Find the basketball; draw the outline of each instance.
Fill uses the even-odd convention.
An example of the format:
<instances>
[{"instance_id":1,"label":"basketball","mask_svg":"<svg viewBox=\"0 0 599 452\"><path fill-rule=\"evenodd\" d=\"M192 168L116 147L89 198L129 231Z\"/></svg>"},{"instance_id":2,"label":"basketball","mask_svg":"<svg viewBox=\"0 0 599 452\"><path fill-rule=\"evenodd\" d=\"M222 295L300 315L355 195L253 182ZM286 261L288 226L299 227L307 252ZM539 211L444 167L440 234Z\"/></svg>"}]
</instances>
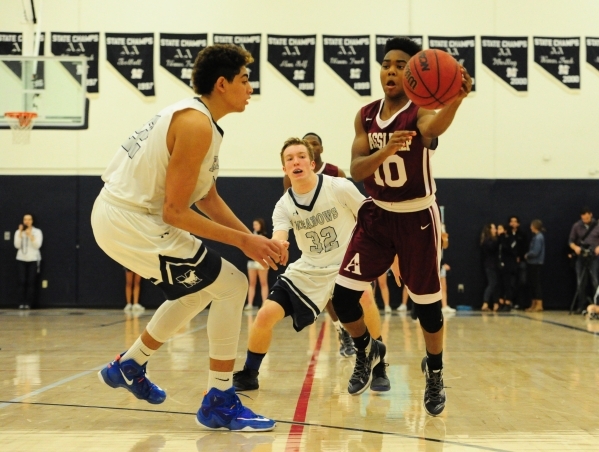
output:
<instances>
[{"instance_id":1,"label":"basketball","mask_svg":"<svg viewBox=\"0 0 599 452\"><path fill-rule=\"evenodd\" d=\"M403 88L409 99L417 106L428 109L439 109L453 101L458 95L462 87L462 75L459 63L447 52L437 49L428 49L420 52L411 57L404 70Z\"/></svg>"}]
</instances>

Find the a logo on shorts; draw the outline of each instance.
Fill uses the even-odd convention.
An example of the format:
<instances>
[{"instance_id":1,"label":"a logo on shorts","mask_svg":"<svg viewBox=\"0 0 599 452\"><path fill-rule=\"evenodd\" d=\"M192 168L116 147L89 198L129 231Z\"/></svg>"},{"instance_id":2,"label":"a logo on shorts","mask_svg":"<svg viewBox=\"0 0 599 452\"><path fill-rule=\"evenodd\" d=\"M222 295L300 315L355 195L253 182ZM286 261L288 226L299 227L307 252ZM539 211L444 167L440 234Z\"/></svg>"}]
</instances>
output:
<instances>
[{"instance_id":1,"label":"a logo on shorts","mask_svg":"<svg viewBox=\"0 0 599 452\"><path fill-rule=\"evenodd\" d=\"M356 253L352 259L344 269L346 271L359 275L361 275L360 268L360 260L359 253ZM350 268L353 267L353 269Z\"/></svg>"},{"instance_id":2,"label":"a logo on shorts","mask_svg":"<svg viewBox=\"0 0 599 452\"><path fill-rule=\"evenodd\" d=\"M195 270L189 270L189 271L182 275L177 277L176 280L187 288L193 287L194 286L202 281L202 279L198 278L195 273Z\"/></svg>"}]
</instances>

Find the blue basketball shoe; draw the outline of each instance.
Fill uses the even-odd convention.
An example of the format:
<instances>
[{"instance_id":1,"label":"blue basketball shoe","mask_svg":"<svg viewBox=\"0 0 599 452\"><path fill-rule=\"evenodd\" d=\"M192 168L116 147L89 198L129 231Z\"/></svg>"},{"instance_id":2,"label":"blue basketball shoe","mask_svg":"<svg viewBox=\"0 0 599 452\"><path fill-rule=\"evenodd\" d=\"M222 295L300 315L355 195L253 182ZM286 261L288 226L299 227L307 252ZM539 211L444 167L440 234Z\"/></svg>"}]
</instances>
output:
<instances>
[{"instance_id":1,"label":"blue basketball shoe","mask_svg":"<svg viewBox=\"0 0 599 452\"><path fill-rule=\"evenodd\" d=\"M117 388L121 387L126 389L139 399L144 400L152 404L160 404L164 402L166 398L166 392L149 380L146 374L146 364L141 365L131 359L121 362L122 354L117 356L114 360L97 373L100 381L113 388Z\"/></svg>"},{"instance_id":2,"label":"blue basketball shoe","mask_svg":"<svg viewBox=\"0 0 599 452\"><path fill-rule=\"evenodd\" d=\"M204 396L201 407L199 409L196 416L196 423L212 430L225 429L233 431L268 431L274 429L276 423L275 421L253 413L249 408L243 406L233 387L225 391L222 391L212 387Z\"/></svg>"}]
</instances>

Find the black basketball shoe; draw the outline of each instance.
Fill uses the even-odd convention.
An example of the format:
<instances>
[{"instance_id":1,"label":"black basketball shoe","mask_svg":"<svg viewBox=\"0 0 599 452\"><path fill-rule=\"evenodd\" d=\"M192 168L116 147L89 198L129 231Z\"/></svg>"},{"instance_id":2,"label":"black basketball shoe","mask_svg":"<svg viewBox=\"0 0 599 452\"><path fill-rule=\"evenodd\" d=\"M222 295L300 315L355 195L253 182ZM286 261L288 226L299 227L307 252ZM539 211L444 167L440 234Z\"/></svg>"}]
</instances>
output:
<instances>
[{"instance_id":1,"label":"black basketball shoe","mask_svg":"<svg viewBox=\"0 0 599 452\"><path fill-rule=\"evenodd\" d=\"M365 391L370 385L372 381L372 370L384 357L386 353L386 346L381 342L371 338L370 350L367 355L364 351L358 351L356 354L356 360L354 370L348 384L348 392L352 395L358 395Z\"/></svg>"},{"instance_id":2,"label":"black basketball shoe","mask_svg":"<svg viewBox=\"0 0 599 452\"><path fill-rule=\"evenodd\" d=\"M355 355L356 352L353 340L350 335L345 329L341 328L338 334L338 338L340 343L339 354L344 357L349 357Z\"/></svg>"},{"instance_id":3,"label":"black basketball shoe","mask_svg":"<svg viewBox=\"0 0 599 452\"><path fill-rule=\"evenodd\" d=\"M259 389L259 383L258 379L259 371L250 369L245 368L240 371L233 373L233 385L236 391L246 391Z\"/></svg>"},{"instance_id":4,"label":"black basketball shoe","mask_svg":"<svg viewBox=\"0 0 599 452\"><path fill-rule=\"evenodd\" d=\"M379 363L373 368L372 375L373 373L372 381L370 387L371 391L376 392L385 392L391 389L390 381L386 373L386 367L388 367L388 363L385 362L382 358Z\"/></svg>"},{"instance_id":5,"label":"black basketball shoe","mask_svg":"<svg viewBox=\"0 0 599 452\"><path fill-rule=\"evenodd\" d=\"M424 375L425 375L426 383L424 394L424 407L427 413L432 416L436 416L442 413L445 407L446 397L444 389L443 376L442 370L434 371L429 371L427 365L427 357L424 357L421 363L421 369Z\"/></svg>"}]
</instances>

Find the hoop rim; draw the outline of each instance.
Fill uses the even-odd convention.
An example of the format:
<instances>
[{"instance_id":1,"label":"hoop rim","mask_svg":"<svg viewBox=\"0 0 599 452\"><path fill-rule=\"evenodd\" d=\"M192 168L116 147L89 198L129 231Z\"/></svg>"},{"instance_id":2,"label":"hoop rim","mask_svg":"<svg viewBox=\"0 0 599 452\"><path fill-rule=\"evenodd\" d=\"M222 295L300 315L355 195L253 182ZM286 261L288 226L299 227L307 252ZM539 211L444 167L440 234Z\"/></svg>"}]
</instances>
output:
<instances>
[{"instance_id":1,"label":"hoop rim","mask_svg":"<svg viewBox=\"0 0 599 452\"><path fill-rule=\"evenodd\" d=\"M21 111L12 111L10 112L5 112L4 115L5 117L14 118L27 118L32 119L37 117L39 115L35 112Z\"/></svg>"}]
</instances>

